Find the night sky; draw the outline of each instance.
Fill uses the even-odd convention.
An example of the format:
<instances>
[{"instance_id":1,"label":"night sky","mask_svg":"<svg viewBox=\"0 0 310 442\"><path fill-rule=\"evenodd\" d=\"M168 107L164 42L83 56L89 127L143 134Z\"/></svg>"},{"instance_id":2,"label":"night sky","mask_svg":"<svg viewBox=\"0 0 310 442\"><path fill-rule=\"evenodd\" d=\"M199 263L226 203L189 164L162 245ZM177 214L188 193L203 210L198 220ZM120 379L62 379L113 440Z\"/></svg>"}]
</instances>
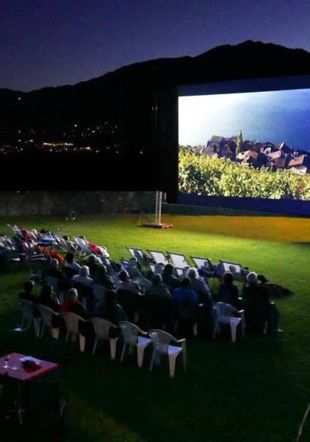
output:
<instances>
[{"instance_id":1,"label":"night sky","mask_svg":"<svg viewBox=\"0 0 310 442\"><path fill-rule=\"evenodd\" d=\"M195 56L221 44L236 44L248 39L279 44L292 48L302 48L310 51L310 0L262 0L255 2L251 0L81 0L0 0L0 87L26 91L48 86L71 84L99 76L122 66L145 60L166 57Z\"/></svg>"}]
</instances>

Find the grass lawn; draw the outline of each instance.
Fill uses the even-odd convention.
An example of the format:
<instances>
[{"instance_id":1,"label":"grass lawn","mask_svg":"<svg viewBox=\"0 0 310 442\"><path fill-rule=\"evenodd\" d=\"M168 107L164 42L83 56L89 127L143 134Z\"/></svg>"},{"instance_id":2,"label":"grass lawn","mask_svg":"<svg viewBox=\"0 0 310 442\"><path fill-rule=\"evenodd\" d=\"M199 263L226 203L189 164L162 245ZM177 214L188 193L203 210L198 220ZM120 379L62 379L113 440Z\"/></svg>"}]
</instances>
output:
<instances>
[{"instance_id":1,"label":"grass lawn","mask_svg":"<svg viewBox=\"0 0 310 442\"><path fill-rule=\"evenodd\" d=\"M276 300L281 314L281 327L285 332L277 337L261 337L249 336L233 345L227 339L188 341L188 369L185 374L177 363L175 379L169 380L168 365L163 363L150 374L146 367L138 370L135 359L129 357L122 363L110 360L107 352L99 352L94 358L88 353L80 354L76 344L52 343L48 340L41 341L34 338L31 333L18 334L12 331L20 316L16 306L17 293L26 277L26 269L15 264L0 277L1 296L0 300L1 330L0 340L1 354L14 351L60 361L60 380L68 402L68 441L151 442L203 442L291 442L295 440L298 427L310 397L310 332L309 260L310 256L310 220L303 218L231 216L179 216L168 215L163 221L174 224L174 229L160 230L137 227L133 216L97 217L81 218L73 222L58 218L0 219L0 232L12 234L5 224L15 222L28 228L44 228L70 235L84 235L90 240L106 246L115 260L129 256L126 246L183 253L187 256L205 256L216 262L220 259L239 262L264 275L273 282L281 284L292 290L294 295L289 298ZM310 422L307 421L301 441L310 440Z\"/></svg>"}]
</instances>

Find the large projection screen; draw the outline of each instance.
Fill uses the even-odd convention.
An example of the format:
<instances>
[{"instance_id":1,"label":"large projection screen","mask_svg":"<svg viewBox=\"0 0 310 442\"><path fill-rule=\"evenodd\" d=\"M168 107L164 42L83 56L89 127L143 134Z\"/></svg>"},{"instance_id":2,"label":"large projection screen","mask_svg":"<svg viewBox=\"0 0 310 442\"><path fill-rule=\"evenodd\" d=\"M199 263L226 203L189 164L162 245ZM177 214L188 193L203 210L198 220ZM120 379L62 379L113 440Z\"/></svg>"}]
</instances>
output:
<instances>
[{"instance_id":1,"label":"large projection screen","mask_svg":"<svg viewBox=\"0 0 310 442\"><path fill-rule=\"evenodd\" d=\"M310 76L291 77L253 80L185 86L179 89L178 106L178 127L179 161L178 180L179 202L198 204L219 205L250 209L258 209L294 213L307 214L310 204Z\"/></svg>"}]
</instances>

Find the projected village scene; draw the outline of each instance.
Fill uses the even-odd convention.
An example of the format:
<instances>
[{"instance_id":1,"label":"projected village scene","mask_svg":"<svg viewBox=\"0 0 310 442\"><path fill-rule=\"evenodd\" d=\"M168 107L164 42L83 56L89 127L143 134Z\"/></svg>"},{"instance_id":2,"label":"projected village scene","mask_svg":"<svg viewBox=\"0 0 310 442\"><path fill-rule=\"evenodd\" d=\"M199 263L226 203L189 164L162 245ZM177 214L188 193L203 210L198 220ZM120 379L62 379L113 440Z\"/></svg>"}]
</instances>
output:
<instances>
[{"instance_id":1,"label":"projected village scene","mask_svg":"<svg viewBox=\"0 0 310 442\"><path fill-rule=\"evenodd\" d=\"M179 192L204 196L239 197L274 199L310 200L310 89L257 92L179 97Z\"/></svg>"}]
</instances>

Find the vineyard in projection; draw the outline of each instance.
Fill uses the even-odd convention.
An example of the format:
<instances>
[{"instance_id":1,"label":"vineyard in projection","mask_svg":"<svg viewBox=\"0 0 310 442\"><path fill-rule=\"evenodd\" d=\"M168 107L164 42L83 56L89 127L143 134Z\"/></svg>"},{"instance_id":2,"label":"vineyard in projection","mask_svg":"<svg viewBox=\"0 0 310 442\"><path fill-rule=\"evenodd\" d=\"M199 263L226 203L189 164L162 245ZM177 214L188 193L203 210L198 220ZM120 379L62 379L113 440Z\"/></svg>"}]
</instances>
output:
<instances>
[{"instance_id":1,"label":"vineyard in projection","mask_svg":"<svg viewBox=\"0 0 310 442\"><path fill-rule=\"evenodd\" d=\"M242 197L254 198L279 199L310 200L310 174L302 175L285 169L283 170L272 171L264 167L258 169L250 165L236 163L227 158L219 158L193 152L192 150L181 146L179 152L179 191L185 193L192 193L203 196Z\"/></svg>"}]
</instances>

